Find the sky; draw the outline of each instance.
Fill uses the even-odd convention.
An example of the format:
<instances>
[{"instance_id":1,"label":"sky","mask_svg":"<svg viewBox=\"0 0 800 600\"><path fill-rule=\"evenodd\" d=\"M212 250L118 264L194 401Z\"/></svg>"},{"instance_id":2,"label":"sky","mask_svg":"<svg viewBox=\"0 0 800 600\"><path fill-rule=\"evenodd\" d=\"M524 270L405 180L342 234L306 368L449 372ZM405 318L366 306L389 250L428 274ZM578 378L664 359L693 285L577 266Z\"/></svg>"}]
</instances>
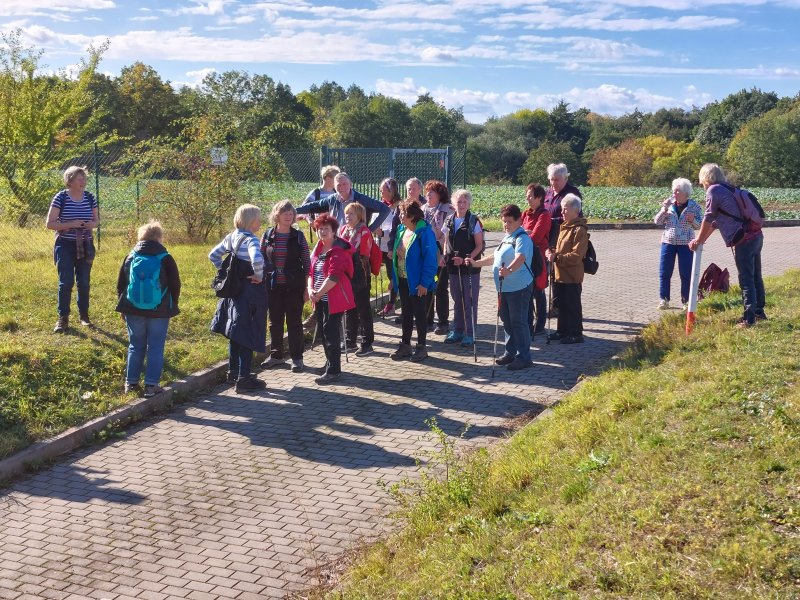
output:
<instances>
[{"instance_id":1,"label":"sky","mask_svg":"<svg viewBox=\"0 0 800 600\"><path fill-rule=\"evenodd\" d=\"M745 88L754 88L794 97L800 89L800 0L478 0L320 1L180 0L175 2L115 0L0 0L0 31L21 30L23 43L43 50L42 63L52 70L75 67L90 45L109 43L99 70L118 77L122 68L139 60L152 67L175 87L196 86L208 72L234 70L265 74L299 92L327 80L394 97L412 104L420 94L428 93L449 108L461 108L468 121L478 123L522 109L550 108L563 99L574 109L585 107L598 113L619 116L635 109L648 113L663 107L697 108Z\"/></svg>"}]
</instances>

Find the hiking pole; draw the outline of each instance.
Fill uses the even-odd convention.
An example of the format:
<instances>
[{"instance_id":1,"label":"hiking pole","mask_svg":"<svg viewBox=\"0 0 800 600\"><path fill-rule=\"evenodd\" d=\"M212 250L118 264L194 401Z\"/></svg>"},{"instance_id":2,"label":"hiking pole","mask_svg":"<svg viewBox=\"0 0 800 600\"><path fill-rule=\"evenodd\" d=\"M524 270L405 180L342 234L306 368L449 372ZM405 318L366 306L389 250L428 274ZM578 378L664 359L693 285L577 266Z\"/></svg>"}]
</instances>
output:
<instances>
[{"instance_id":1,"label":"hiking pole","mask_svg":"<svg viewBox=\"0 0 800 600\"><path fill-rule=\"evenodd\" d=\"M478 363L477 354L477 315L476 313L477 309L473 292L472 275L467 271L467 280L469 285L470 303L471 308L470 315L470 320L472 325L473 335L473 350L474 362Z\"/></svg>"},{"instance_id":2,"label":"hiking pole","mask_svg":"<svg viewBox=\"0 0 800 600\"><path fill-rule=\"evenodd\" d=\"M552 291L554 283L553 269L553 265L552 261L548 261L548 277L549 281L548 296L548 307L552 301ZM551 325L551 312L549 309L547 312L547 328L546 345L550 345L550 337L552 332Z\"/></svg>"},{"instance_id":3,"label":"hiking pole","mask_svg":"<svg viewBox=\"0 0 800 600\"><path fill-rule=\"evenodd\" d=\"M345 355L346 363L349 363L348 350L347 336L346 332L347 328L346 323L347 323L346 319L346 315L347 311L345 310L343 313L342 329L343 333L343 338L345 350Z\"/></svg>"},{"instance_id":4,"label":"hiking pole","mask_svg":"<svg viewBox=\"0 0 800 600\"><path fill-rule=\"evenodd\" d=\"M692 332L696 318L696 311L698 299L701 261L703 248L703 244L698 244L694 252L692 267L692 275L688 303L688 307L685 326L685 332L688 336Z\"/></svg>"},{"instance_id":5,"label":"hiking pole","mask_svg":"<svg viewBox=\"0 0 800 600\"><path fill-rule=\"evenodd\" d=\"M493 353L491 377L492 379L494 378L496 361L497 357L496 353L497 345L497 341L499 330L499 324L501 300L503 281L503 277L499 277L499 287L497 300L496 326L495 331ZM505 263L501 263L501 269L505 267Z\"/></svg>"},{"instance_id":6,"label":"hiking pole","mask_svg":"<svg viewBox=\"0 0 800 600\"><path fill-rule=\"evenodd\" d=\"M317 338L319 325L319 320L315 319L314 329L313 334L310 351L313 351L315 342ZM314 314L314 311L312 311L312 314Z\"/></svg>"},{"instance_id":7,"label":"hiking pole","mask_svg":"<svg viewBox=\"0 0 800 600\"><path fill-rule=\"evenodd\" d=\"M466 327L467 315L465 305L465 301L464 297L465 291L464 282L462 277L462 273L461 264L458 264L457 269L461 300L464 323L465 333L467 329ZM454 253L454 257L458 257L460 252L456 251ZM472 319L470 314L470 323ZM474 339L474 330L473 332L473 341Z\"/></svg>"}]
</instances>

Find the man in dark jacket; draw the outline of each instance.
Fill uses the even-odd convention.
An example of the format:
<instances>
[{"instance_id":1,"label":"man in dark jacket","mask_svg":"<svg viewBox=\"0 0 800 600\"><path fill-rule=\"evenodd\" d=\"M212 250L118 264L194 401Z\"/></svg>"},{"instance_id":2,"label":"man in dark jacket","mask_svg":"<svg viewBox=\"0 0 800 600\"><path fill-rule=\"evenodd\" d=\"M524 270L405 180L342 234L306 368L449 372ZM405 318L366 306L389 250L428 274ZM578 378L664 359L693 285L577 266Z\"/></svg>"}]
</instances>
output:
<instances>
[{"instance_id":1,"label":"man in dark jacket","mask_svg":"<svg viewBox=\"0 0 800 600\"><path fill-rule=\"evenodd\" d=\"M298 215L328 212L336 219L340 227L345 224L345 209L348 204L356 202L364 206L367 214L367 224L372 232L378 230L383 222L390 214L390 208L383 203L354 190L350 179L347 173L339 172L334 179L336 193L319 201L305 203L296 209Z\"/></svg>"}]
</instances>

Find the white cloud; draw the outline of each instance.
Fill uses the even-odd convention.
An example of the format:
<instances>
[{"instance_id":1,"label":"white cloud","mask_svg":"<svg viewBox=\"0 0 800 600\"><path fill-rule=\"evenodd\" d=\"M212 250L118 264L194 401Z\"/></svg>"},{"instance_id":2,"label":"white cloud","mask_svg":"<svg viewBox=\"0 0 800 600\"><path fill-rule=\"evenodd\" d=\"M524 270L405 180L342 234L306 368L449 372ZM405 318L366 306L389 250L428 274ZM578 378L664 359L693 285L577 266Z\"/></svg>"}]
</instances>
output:
<instances>
[{"instance_id":1,"label":"white cloud","mask_svg":"<svg viewBox=\"0 0 800 600\"><path fill-rule=\"evenodd\" d=\"M77 13L93 10L104 10L116 8L114 0L83 0L76 2L65 0L4 0L0 6L0 17L9 16L26 16L30 15L43 16L53 16L52 13L62 12Z\"/></svg>"},{"instance_id":2,"label":"white cloud","mask_svg":"<svg viewBox=\"0 0 800 600\"><path fill-rule=\"evenodd\" d=\"M132 17L131 16L130 21L137 22L156 21L160 18L154 15L144 15L142 16L138 16Z\"/></svg>"},{"instance_id":3,"label":"white cloud","mask_svg":"<svg viewBox=\"0 0 800 600\"><path fill-rule=\"evenodd\" d=\"M698 95L697 90L693 90L694 98L690 103L667 96L653 93L643 88L633 89L611 84L603 84L593 88L583 88L575 87L562 93L537 95L534 99L535 105L550 109L562 100L575 107L584 107L601 114L619 115L630 112L637 108L644 112L652 112L663 107L673 107L678 106L689 109L697 99Z\"/></svg>"},{"instance_id":4,"label":"white cloud","mask_svg":"<svg viewBox=\"0 0 800 600\"><path fill-rule=\"evenodd\" d=\"M192 5L182 7L175 9L165 9L164 12L171 15L189 15L212 16L220 15L224 14L225 6L231 3L231 0L192 0Z\"/></svg>"},{"instance_id":5,"label":"white cloud","mask_svg":"<svg viewBox=\"0 0 800 600\"><path fill-rule=\"evenodd\" d=\"M376 80L375 88L377 92L392 97L400 99L410 105L422 94L429 93L438 102L449 108L461 108L466 118L473 121L484 121L490 114L497 114L496 107L501 97L500 93L468 89L461 89L444 86L438 86L432 89L416 84L413 78L405 77L402 81L394 82L381 79Z\"/></svg>"},{"instance_id":6,"label":"white cloud","mask_svg":"<svg viewBox=\"0 0 800 600\"><path fill-rule=\"evenodd\" d=\"M217 72L217 69L210 67L186 72L185 74L188 79L185 81L177 81L171 82L172 87L176 89L186 86L195 88L199 87L206 76Z\"/></svg>"}]
</instances>

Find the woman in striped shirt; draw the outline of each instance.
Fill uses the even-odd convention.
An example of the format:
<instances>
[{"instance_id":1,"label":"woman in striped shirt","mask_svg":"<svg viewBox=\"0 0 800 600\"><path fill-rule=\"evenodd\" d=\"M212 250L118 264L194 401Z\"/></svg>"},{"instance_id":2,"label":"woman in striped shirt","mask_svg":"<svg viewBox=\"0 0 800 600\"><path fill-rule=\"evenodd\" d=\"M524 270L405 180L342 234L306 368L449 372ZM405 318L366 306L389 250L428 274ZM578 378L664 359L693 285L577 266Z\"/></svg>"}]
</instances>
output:
<instances>
[{"instance_id":1,"label":"woman in striped shirt","mask_svg":"<svg viewBox=\"0 0 800 600\"><path fill-rule=\"evenodd\" d=\"M99 211L97 201L92 194L86 191L87 175L86 167L71 166L64 171L63 178L66 188L55 195L51 203L47 218L47 228L55 231L54 260L57 268L59 280L58 299L58 320L54 329L57 333L64 332L68 326L72 290L77 280L77 304L82 325L90 327L89 312L89 300L90 272L95 253L91 231L99 225Z\"/></svg>"}]
</instances>

